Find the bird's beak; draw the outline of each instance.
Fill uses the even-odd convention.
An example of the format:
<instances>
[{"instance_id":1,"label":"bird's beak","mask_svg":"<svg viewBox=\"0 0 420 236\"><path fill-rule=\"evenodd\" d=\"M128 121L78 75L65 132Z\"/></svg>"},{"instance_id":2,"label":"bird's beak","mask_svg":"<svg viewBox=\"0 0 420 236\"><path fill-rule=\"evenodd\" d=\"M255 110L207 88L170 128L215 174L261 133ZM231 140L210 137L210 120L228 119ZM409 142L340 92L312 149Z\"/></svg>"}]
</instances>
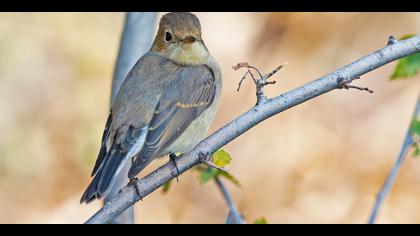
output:
<instances>
[{"instance_id":1,"label":"bird's beak","mask_svg":"<svg viewBox=\"0 0 420 236\"><path fill-rule=\"evenodd\" d=\"M188 36L180 40L183 44L187 44L192 43L196 41L196 38L192 36Z\"/></svg>"}]
</instances>

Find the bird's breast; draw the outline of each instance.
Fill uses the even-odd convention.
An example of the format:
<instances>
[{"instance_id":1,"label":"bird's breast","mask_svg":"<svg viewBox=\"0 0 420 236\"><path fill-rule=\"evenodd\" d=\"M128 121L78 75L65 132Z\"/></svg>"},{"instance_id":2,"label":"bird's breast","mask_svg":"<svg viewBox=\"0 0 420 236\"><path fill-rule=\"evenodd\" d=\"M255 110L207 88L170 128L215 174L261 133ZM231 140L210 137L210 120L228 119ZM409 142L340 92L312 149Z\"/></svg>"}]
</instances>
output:
<instances>
[{"instance_id":1,"label":"bird's breast","mask_svg":"<svg viewBox=\"0 0 420 236\"><path fill-rule=\"evenodd\" d=\"M191 123L185 131L169 146L165 152L165 155L172 153L185 153L193 149L204 137L210 127L211 124L214 119L218 105L220 97L221 89L221 83L220 79L215 83L217 84L215 97L212 104L199 116L193 121Z\"/></svg>"}]
</instances>

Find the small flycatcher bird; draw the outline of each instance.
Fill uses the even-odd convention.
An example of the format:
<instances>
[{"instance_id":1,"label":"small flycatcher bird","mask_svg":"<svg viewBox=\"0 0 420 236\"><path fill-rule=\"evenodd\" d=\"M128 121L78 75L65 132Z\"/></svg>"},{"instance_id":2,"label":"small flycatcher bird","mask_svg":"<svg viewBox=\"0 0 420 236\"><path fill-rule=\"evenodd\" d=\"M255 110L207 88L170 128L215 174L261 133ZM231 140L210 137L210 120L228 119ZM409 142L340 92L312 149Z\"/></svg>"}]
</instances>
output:
<instances>
[{"instance_id":1,"label":"small flycatcher bird","mask_svg":"<svg viewBox=\"0 0 420 236\"><path fill-rule=\"evenodd\" d=\"M215 60L210 54L202 39L200 22L194 14L177 12L166 14L161 18L158 31L150 50L138 60L126 77L117 94L112 105L102 138L100 151L92 173L93 179L80 201L88 203L108 194L115 178L125 164L130 161L132 165L127 176L131 179L135 178L154 158L188 152L201 141L208 129L215 115L222 85L220 68Z\"/></svg>"}]
</instances>

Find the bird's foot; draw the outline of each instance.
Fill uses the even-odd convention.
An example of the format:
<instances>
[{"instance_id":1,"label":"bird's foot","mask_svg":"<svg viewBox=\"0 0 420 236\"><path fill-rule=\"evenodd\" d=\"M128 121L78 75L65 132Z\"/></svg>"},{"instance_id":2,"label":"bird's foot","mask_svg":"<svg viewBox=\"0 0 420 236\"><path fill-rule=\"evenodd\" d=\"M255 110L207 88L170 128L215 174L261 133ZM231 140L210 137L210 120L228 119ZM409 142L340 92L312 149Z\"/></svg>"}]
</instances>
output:
<instances>
[{"instance_id":1,"label":"bird's foot","mask_svg":"<svg viewBox=\"0 0 420 236\"><path fill-rule=\"evenodd\" d=\"M170 161L172 162L177 172L176 177L175 175L177 183L179 183L179 179L178 177L180 174L178 166L176 161L176 157L177 158L179 157L177 156L173 153L172 152L169 156Z\"/></svg>"},{"instance_id":2,"label":"bird's foot","mask_svg":"<svg viewBox=\"0 0 420 236\"><path fill-rule=\"evenodd\" d=\"M140 180L136 177L132 178L129 181L128 186L133 185L137 194L139 197L141 201L143 201L143 197L137 185L137 181Z\"/></svg>"}]
</instances>

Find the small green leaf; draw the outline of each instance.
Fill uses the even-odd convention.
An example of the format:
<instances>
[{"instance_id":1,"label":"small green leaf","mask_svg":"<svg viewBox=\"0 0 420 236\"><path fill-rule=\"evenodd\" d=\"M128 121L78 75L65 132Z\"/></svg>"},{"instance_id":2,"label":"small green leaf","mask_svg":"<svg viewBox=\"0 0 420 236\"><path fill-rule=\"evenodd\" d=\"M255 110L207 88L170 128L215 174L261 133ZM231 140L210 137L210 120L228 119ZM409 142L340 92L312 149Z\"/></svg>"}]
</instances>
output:
<instances>
[{"instance_id":1,"label":"small green leaf","mask_svg":"<svg viewBox=\"0 0 420 236\"><path fill-rule=\"evenodd\" d=\"M238 187L241 187L241 185L238 179L237 180L234 176L224 172L218 170L213 168L210 168L204 165L198 165L196 169L198 170L200 174L199 176L199 180L201 184L205 184L212 180L217 176L223 177L224 178L228 180Z\"/></svg>"},{"instance_id":2,"label":"small green leaf","mask_svg":"<svg viewBox=\"0 0 420 236\"><path fill-rule=\"evenodd\" d=\"M232 159L230 155L230 154L223 150L220 150L214 153L212 158L212 162L218 166L223 168L224 167L230 164L230 163Z\"/></svg>"},{"instance_id":3,"label":"small green leaf","mask_svg":"<svg viewBox=\"0 0 420 236\"><path fill-rule=\"evenodd\" d=\"M403 40L408 39L417 35L413 34L407 34L399 38L399 40Z\"/></svg>"},{"instance_id":4,"label":"small green leaf","mask_svg":"<svg viewBox=\"0 0 420 236\"><path fill-rule=\"evenodd\" d=\"M199 179L201 184L205 184L207 183L219 174L219 171L215 169L211 168L207 168L203 170L201 170L201 171Z\"/></svg>"},{"instance_id":5,"label":"small green leaf","mask_svg":"<svg viewBox=\"0 0 420 236\"><path fill-rule=\"evenodd\" d=\"M268 224L268 222L265 217L261 217L257 219L252 223L255 224Z\"/></svg>"},{"instance_id":6,"label":"small green leaf","mask_svg":"<svg viewBox=\"0 0 420 236\"><path fill-rule=\"evenodd\" d=\"M170 180L164 184L162 188L162 192L165 194L168 193L169 190L171 186L172 182L172 180Z\"/></svg>"},{"instance_id":7,"label":"small green leaf","mask_svg":"<svg viewBox=\"0 0 420 236\"><path fill-rule=\"evenodd\" d=\"M417 158L418 157L420 156L420 147L417 145L415 148L414 152L413 153L413 157Z\"/></svg>"},{"instance_id":8,"label":"small green leaf","mask_svg":"<svg viewBox=\"0 0 420 236\"><path fill-rule=\"evenodd\" d=\"M411 132L416 135L420 136L420 120L418 119L414 119L412 122L411 128Z\"/></svg>"},{"instance_id":9,"label":"small green leaf","mask_svg":"<svg viewBox=\"0 0 420 236\"><path fill-rule=\"evenodd\" d=\"M420 53L416 53L409 56L400 59L397 65L394 70L393 74L391 76L391 80L396 80L415 76L420 70Z\"/></svg>"},{"instance_id":10,"label":"small green leaf","mask_svg":"<svg viewBox=\"0 0 420 236\"><path fill-rule=\"evenodd\" d=\"M200 174L199 178L201 184L204 184L215 178L216 176L220 176L230 181L235 185L239 187L241 187L241 185L239 181L233 176L227 173L218 170L213 168L210 168L205 165L200 165L196 168L199 170ZM224 167L230 164L232 159L230 155L230 154L223 150L218 150L220 151L215 152L212 157L212 162L216 165L223 168Z\"/></svg>"}]
</instances>

